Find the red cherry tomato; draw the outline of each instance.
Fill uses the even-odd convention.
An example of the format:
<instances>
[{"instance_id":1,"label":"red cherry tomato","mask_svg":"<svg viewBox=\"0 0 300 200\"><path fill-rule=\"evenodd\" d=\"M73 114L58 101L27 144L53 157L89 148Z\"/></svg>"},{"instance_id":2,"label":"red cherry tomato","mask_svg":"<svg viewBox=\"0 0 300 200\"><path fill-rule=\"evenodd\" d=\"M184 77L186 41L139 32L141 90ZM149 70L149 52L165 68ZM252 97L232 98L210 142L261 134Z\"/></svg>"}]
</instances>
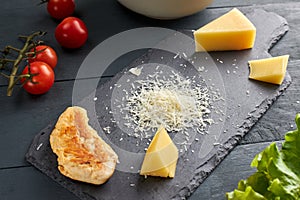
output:
<instances>
[{"instance_id":1,"label":"red cherry tomato","mask_svg":"<svg viewBox=\"0 0 300 200\"><path fill-rule=\"evenodd\" d=\"M56 39L60 45L66 48L78 48L82 46L86 41L88 37L88 31L83 21L75 17L67 17L56 27L55 34Z\"/></svg>"},{"instance_id":2,"label":"red cherry tomato","mask_svg":"<svg viewBox=\"0 0 300 200\"><path fill-rule=\"evenodd\" d=\"M63 19L72 15L75 9L75 5L74 0L48 0L47 8L48 12L53 18L58 19Z\"/></svg>"},{"instance_id":3,"label":"red cherry tomato","mask_svg":"<svg viewBox=\"0 0 300 200\"><path fill-rule=\"evenodd\" d=\"M44 45L38 45L40 46L36 46L35 51L40 53L36 53L35 57L33 58L29 58L29 62L31 63L37 61L45 62L46 63L53 69L56 67L57 63L57 55L54 49L48 46ZM30 52L34 52L34 49L31 49Z\"/></svg>"},{"instance_id":4,"label":"red cherry tomato","mask_svg":"<svg viewBox=\"0 0 300 200\"><path fill-rule=\"evenodd\" d=\"M22 78L20 83L24 83L23 88L29 93L37 95L46 93L52 86L54 82L54 77L55 77L53 69L47 64L43 62L37 61L36 62L32 62L30 65L30 74L32 74L32 76L29 80L26 78ZM22 72L23 75L28 74L29 74L29 69L27 65Z\"/></svg>"}]
</instances>

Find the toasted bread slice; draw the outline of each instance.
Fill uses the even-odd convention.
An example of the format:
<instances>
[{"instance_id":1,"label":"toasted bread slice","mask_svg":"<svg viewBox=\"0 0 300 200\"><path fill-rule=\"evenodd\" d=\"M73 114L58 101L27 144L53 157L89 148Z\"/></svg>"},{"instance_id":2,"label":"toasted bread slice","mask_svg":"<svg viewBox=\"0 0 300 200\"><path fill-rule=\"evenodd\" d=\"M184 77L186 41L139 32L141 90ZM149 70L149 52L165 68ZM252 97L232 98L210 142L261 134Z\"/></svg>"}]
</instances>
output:
<instances>
[{"instance_id":1,"label":"toasted bread slice","mask_svg":"<svg viewBox=\"0 0 300 200\"><path fill-rule=\"evenodd\" d=\"M50 142L52 150L58 157L58 170L64 175L72 179L80 181L99 185L104 183L111 177L114 172L118 158L117 154L113 150L104 140L100 138L96 131L88 124L88 119L86 110L80 107L69 107L62 113L57 122L55 127L50 136Z\"/></svg>"}]
</instances>

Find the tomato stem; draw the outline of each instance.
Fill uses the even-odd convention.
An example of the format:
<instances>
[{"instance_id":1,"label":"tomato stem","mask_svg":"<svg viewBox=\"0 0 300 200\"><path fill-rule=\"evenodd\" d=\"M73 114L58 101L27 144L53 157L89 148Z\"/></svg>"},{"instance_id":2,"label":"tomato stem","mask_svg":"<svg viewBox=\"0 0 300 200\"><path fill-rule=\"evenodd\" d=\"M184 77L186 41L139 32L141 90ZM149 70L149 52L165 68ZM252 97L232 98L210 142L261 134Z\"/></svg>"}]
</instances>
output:
<instances>
[{"instance_id":1,"label":"tomato stem","mask_svg":"<svg viewBox=\"0 0 300 200\"><path fill-rule=\"evenodd\" d=\"M5 65L9 62L13 64L10 75L4 75L6 77L9 79L7 90L7 96L11 96L13 91L13 87L19 82L21 78L24 78L24 75L17 75L18 69L20 64L23 59L28 59L28 51L32 48L41 43L41 41L36 42L34 39L36 37L40 37L46 34L46 32L41 31L37 31L28 36L26 36L22 35L18 37L25 40L25 42L22 48L20 49L10 46L6 46L4 50L2 51L4 55L7 55L12 52L9 51L12 50L18 53L18 55L16 59L14 59L0 58L0 69L3 69ZM36 50L35 53L39 53Z\"/></svg>"},{"instance_id":2,"label":"tomato stem","mask_svg":"<svg viewBox=\"0 0 300 200\"><path fill-rule=\"evenodd\" d=\"M9 79L9 75L5 74L1 72L0 74L4 77Z\"/></svg>"},{"instance_id":3,"label":"tomato stem","mask_svg":"<svg viewBox=\"0 0 300 200\"><path fill-rule=\"evenodd\" d=\"M36 55L46 50L47 48L42 49L37 51L36 48L37 45L36 45L33 47L33 52L27 52L25 53L26 57L26 59L32 58L31 59L37 58L36 57ZM32 48L28 48L31 49L32 49Z\"/></svg>"},{"instance_id":4,"label":"tomato stem","mask_svg":"<svg viewBox=\"0 0 300 200\"><path fill-rule=\"evenodd\" d=\"M16 61L15 60L11 59L3 59L3 63L12 62Z\"/></svg>"},{"instance_id":5,"label":"tomato stem","mask_svg":"<svg viewBox=\"0 0 300 200\"><path fill-rule=\"evenodd\" d=\"M17 52L20 52L21 50L17 48L10 46L6 46L4 50L3 51L4 54L6 55L10 53L10 50L13 50Z\"/></svg>"}]
</instances>

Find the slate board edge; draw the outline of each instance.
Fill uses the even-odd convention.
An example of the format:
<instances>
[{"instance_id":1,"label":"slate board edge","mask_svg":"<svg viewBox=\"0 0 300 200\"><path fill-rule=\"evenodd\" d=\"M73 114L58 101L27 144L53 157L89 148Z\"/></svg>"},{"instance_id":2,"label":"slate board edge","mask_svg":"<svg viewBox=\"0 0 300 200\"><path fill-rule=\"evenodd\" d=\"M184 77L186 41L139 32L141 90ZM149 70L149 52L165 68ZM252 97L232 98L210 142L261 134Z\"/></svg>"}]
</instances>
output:
<instances>
[{"instance_id":1,"label":"slate board edge","mask_svg":"<svg viewBox=\"0 0 300 200\"><path fill-rule=\"evenodd\" d=\"M268 53L277 43L289 30L289 28L287 20L283 17L273 12L268 12L278 16L282 22L283 22L281 26L276 29L273 33L274 36L270 38L272 38L272 39L269 43L269 45L267 49Z\"/></svg>"},{"instance_id":2,"label":"slate board edge","mask_svg":"<svg viewBox=\"0 0 300 200\"><path fill-rule=\"evenodd\" d=\"M285 79L281 86L280 85L278 89L273 97L264 100L256 109L252 111L244 121L244 123L240 126L236 135L230 138L230 139L217 149L216 153L210 158L202 165L198 167L194 177L190 182L190 184L183 188L181 190L178 194L172 197L172 199L185 199L191 195L204 181L215 168L234 148L240 142L242 138L252 127L264 114L270 107L289 86L292 81L290 76L288 72L287 73ZM45 128L38 133L34 138L28 152L25 156L27 161L42 172L44 173L56 182L63 187L66 185L55 179L52 175L45 172L43 165L39 164L39 162L35 162L35 159L30 152L35 152L29 150L36 150L37 146L40 142L45 136L49 137L50 134L55 122L51 123ZM89 195L85 193L79 191L69 190L68 190L81 199L94 199Z\"/></svg>"},{"instance_id":3,"label":"slate board edge","mask_svg":"<svg viewBox=\"0 0 300 200\"><path fill-rule=\"evenodd\" d=\"M278 89L275 95L272 97L264 100L256 109L249 113L248 117L245 119L243 124L239 128L237 134L226 141L223 145L219 147L216 153L212 157L208 159L208 161L198 168L195 176L186 187L181 190L180 193L172 197L172 199L181 199L179 200L185 199L191 195L204 181L212 172L215 168L238 144L241 140L246 134L258 121L271 106L280 96L290 85L292 81L291 77L287 71L284 82L282 84Z\"/></svg>"},{"instance_id":4,"label":"slate board edge","mask_svg":"<svg viewBox=\"0 0 300 200\"><path fill-rule=\"evenodd\" d=\"M217 149L216 153L210 158L202 165L198 167L196 172L194 177L187 186L180 191L180 193L172 197L172 199L185 199L191 195L204 181L220 163L238 144L241 140L246 134L258 121L271 106L279 97L290 85L292 81L291 77L287 71L286 73L285 80L279 87L276 91L276 94L271 97L264 100L256 109L249 113L248 117L244 121L244 122L239 128L237 134L232 137L228 140L221 146ZM267 12L272 14L277 15L280 19L284 23L274 31L270 41L268 42L270 46L267 46L267 52L269 55L269 52L282 37L287 33L289 29L287 20L283 17L274 12ZM265 11L264 9L254 9L259 10Z\"/></svg>"},{"instance_id":5,"label":"slate board edge","mask_svg":"<svg viewBox=\"0 0 300 200\"><path fill-rule=\"evenodd\" d=\"M209 175L215 168L229 153L241 140L242 138L252 127L263 115L277 99L288 87L291 83L291 78L287 71L285 80L281 86L276 90L276 94L270 98L266 99L254 110L250 114L244 121L244 123L240 126L236 135L232 137L228 140L221 146L217 149L216 153L211 156L204 164L198 167L194 177L190 182L190 184L183 188L181 190L178 194L172 197L172 199L185 199L191 195ZM271 40L268 47L268 51L275 45L288 30L287 23L285 19L281 17L286 23L278 29L276 29L280 31L282 27L282 31L275 34L278 37L272 37L273 40ZM61 183L49 174L43 170L43 166L36 162L34 158L30 153L26 153L26 160L42 172L47 174L50 177L56 182L65 188L65 185ZM30 149L37 149L36 143L43 137L43 133L50 128L54 126L51 124L44 129L34 138ZM85 193L81 191L74 191L74 190L67 189L81 199L94 199L90 195ZM124 71L120 72L110 80L106 83L100 86L101 87L107 84L112 81L112 79L117 79L122 75ZM142 55L142 56L136 59L137 60L146 55ZM131 65L135 63L134 60ZM50 129L49 134L52 133Z\"/></svg>"},{"instance_id":6,"label":"slate board edge","mask_svg":"<svg viewBox=\"0 0 300 200\"><path fill-rule=\"evenodd\" d=\"M34 155L36 153L38 146L41 142L42 141L47 141L47 143L43 143L43 146L46 146L46 148L51 148L49 138L52 131L55 125L56 121L52 121L54 122L49 123L49 125L40 131L34 138L31 145L28 150L28 151L25 156L26 160L35 167L41 172L45 174L61 186L76 196L80 199L90 199L92 200L94 198L88 198L86 197L90 195L83 193L85 192L78 191L76 192L72 187L74 183L70 183L70 187L66 188L63 181L59 181L59 178L67 179L70 180L70 179L60 174L56 166L56 168L57 172L59 176L60 177L55 177L52 173L47 170L45 170L45 168L42 163L38 162L36 162L36 159Z\"/></svg>"}]
</instances>

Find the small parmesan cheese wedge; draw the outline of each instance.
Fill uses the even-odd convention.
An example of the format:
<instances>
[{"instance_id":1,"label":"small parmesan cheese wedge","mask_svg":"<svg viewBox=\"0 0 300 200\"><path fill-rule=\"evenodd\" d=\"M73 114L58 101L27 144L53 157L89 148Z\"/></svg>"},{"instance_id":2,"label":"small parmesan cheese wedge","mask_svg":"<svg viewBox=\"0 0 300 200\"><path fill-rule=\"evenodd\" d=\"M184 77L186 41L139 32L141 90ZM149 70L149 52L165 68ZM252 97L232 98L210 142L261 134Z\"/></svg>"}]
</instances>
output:
<instances>
[{"instance_id":1,"label":"small parmesan cheese wedge","mask_svg":"<svg viewBox=\"0 0 300 200\"><path fill-rule=\"evenodd\" d=\"M202 27L194 32L194 36L196 48L196 52L207 51L214 51L237 50L248 49L253 47L254 45L256 34L256 28L247 17L236 8L232 9L232 10Z\"/></svg>"},{"instance_id":2,"label":"small parmesan cheese wedge","mask_svg":"<svg viewBox=\"0 0 300 200\"><path fill-rule=\"evenodd\" d=\"M168 177L172 178L175 176L176 166L178 158L178 150L174 143L172 141L165 128L161 127L162 128L159 128L149 146L144 158L144 160L141 168L140 175L148 175L153 176Z\"/></svg>"},{"instance_id":3,"label":"small parmesan cheese wedge","mask_svg":"<svg viewBox=\"0 0 300 200\"><path fill-rule=\"evenodd\" d=\"M248 78L257 80L280 85L283 81L285 76L289 55L285 55L276 57L257 60L253 60L249 61L250 70L250 74Z\"/></svg>"}]
</instances>

